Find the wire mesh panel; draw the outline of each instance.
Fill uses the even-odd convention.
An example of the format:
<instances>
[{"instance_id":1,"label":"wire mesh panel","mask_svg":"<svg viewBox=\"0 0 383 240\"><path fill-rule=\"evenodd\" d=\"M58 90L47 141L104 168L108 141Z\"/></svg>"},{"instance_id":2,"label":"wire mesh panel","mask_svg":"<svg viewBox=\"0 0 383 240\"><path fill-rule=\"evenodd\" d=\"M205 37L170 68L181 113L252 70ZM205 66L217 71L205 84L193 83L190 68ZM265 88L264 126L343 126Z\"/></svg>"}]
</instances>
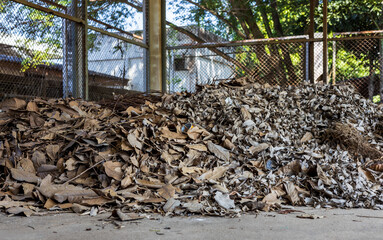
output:
<instances>
[{"instance_id":1,"label":"wire mesh panel","mask_svg":"<svg viewBox=\"0 0 383 240\"><path fill-rule=\"evenodd\" d=\"M92 46L88 52L89 98L92 100L97 100L111 96L114 94L126 94L128 90L145 92L144 69L144 53L143 48L125 42L119 39L102 34L93 31L89 31L89 35L92 40Z\"/></svg>"},{"instance_id":2,"label":"wire mesh panel","mask_svg":"<svg viewBox=\"0 0 383 240\"><path fill-rule=\"evenodd\" d=\"M240 45L220 47L200 48L186 47L183 49L178 47L174 48L169 47L168 54L168 76L167 80L168 86L168 91L172 92L183 91L195 91L195 85L213 84L221 81L234 78L249 77L258 82L274 85L297 85L306 79L305 42L289 42L287 43L266 43L250 45Z\"/></svg>"},{"instance_id":3,"label":"wire mesh panel","mask_svg":"<svg viewBox=\"0 0 383 240\"><path fill-rule=\"evenodd\" d=\"M330 42L331 51L332 57L329 65L331 68L329 73L332 81L338 84L352 84L364 97L372 99L374 95L377 96L381 93L380 86L383 81L382 71L383 69L383 52L382 47L383 35L378 38L370 38L367 36L363 36L366 38L358 39L342 39L343 35L336 41Z\"/></svg>"},{"instance_id":4,"label":"wire mesh panel","mask_svg":"<svg viewBox=\"0 0 383 240\"><path fill-rule=\"evenodd\" d=\"M10 1L2 1L0 4L0 86L1 98L17 96L16 97L44 96L45 97L61 97L62 95L62 34L61 30L63 25L62 19L38 10Z\"/></svg>"},{"instance_id":5,"label":"wire mesh panel","mask_svg":"<svg viewBox=\"0 0 383 240\"><path fill-rule=\"evenodd\" d=\"M143 1L134 1L134 5L111 1L100 1L70 0L66 1L46 0L29 0L22 5L11 0L0 1L0 84L1 98L18 96L23 98L38 96L50 98L77 96L86 98L87 80L90 99L97 100L104 98L113 98L115 94L125 94L128 90L145 91L143 72L143 48L126 42L130 40L142 43L142 15L139 11ZM86 31L86 19L87 15L91 30ZM139 29L133 32L130 28Z\"/></svg>"}]
</instances>

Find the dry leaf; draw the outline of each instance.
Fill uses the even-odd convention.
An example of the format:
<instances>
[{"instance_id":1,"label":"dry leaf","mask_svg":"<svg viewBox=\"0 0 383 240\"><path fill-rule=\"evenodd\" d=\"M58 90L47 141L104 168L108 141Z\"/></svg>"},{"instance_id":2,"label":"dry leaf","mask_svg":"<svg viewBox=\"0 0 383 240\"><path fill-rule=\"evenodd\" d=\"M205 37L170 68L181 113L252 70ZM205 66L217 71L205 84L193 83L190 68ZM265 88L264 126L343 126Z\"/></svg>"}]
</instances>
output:
<instances>
[{"instance_id":1,"label":"dry leaf","mask_svg":"<svg viewBox=\"0 0 383 240\"><path fill-rule=\"evenodd\" d=\"M230 161L230 151L220 146L215 144L210 141L207 144L208 148L210 152L214 153L215 156L222 160L229 161Z\"/></svg>"},{"instance_id":2,"label":"dry leaf","mask_svg":"<svg viewBox=\"0 0 383 240\"><path fill-rule=\"evenodd\" d=\"M261 152L269 148L270 145L266 143L262 143L260 144L259 144L255 146L253 146L249 148L249 152L252 154Z\"/></svg>"},{"instance_id":3,"label":"dry leaf","mask_svg":"<svg viewBox=\"0 0 383 240\"><path fill-rule=\"evenodd\" d=\"M234 200L230 199L229 195L227 194L221 194L223 193L219 192L220 191L216 192L214 198L217 203L222 207L226 209L234 209L235 207L235 205Z\"/></svg>"},{"instance_id":4,"label":"dry leaf","mask_svg":"<svg viewBox=\"0 0 383 240\"><path fill-rule=\"evenodd\" d=\"M306 132L304 136L302 137L300 141L301 143L305 143L309 141L313 138L313 136L311 132Z\"/></svg>"},{"instance_id":5,"label":"dry leaf","mask_svg":"<svg viewBox=\"0 0 383 240\"><path fill-rule=\"evenodd\" d=\"M177 188L175 188L170 184L166 184L168 185L165 185L157 191L160 196L167 200L174 197L176 189Z\"/></svg>"},{"instance_id":6,"label":"dry leaf","mask_svg":"<svg viewBox=\"0 0 383 240\"><path fill-rule=\"evenodd\" d=\"M284 185L287 195L287 197L290 201L293 206L298 204L300 201L298 194L298 190L297 192L295 185L291 182L285 182Z\"/></svg>"},{"instance_id":7,"label":"dry leaf","mask_svg":"<svg viewBox=\"0 0 383 240\"><path fill-rule=\"evenodd\" d=\"M29 111L39 112L39 109L36 103L32 101L31 101L29 102L28 103L26 108L28 112Z\"/></svg>"},{"instance_id":8,"label":"dry leaf","mask_svg":"<svg viewBox=\"0 0 383 240\"><path fill-rule=\"evenodd\" d=\"M136 148L141 149L142 147L142 143L137 140L136 136L132 133L130 134L129 134L127 138L131 146Z\"/></svg>"},{"instance_id":9,"label":"dry leaf","mask_svg":"<svg viewBox=\"0 0 383 240\"><path fill-rule=\"evenodd\" d=\"M38 183L38 182L40 179L33 173L25 171L21 169L17 169L13 168L11 169L10 169L12 176L12 178L19 181L33 183Z\"/></svg>"},{"instance_id":10,"label":"dry leaf","mask_svg":"<svg viewBox=\"0 0 383 240\"><path fill-rule=\"evenodd\" d=\"M368 166L368 167L373 170L375 171L382 172L383 172L383 163L374 163Z\"/></svg>"},{"instance_id":11,"label":"dry leaf","mask_svg":"<svg viewBox=\"0 0 383 240\"><path fill-rule=\"evenodd\" d=\"M207 147L205 145L201 144L187 144L189 145L185 145L190 149L193 149L199 151L205 152L207 151Z\"/></svg>"},{"instance_id":12,"label":"dry leaf","mask_svg":"<svg viewBox=\"0 0 383 240\"><path fill-rule=\"evenodd\" d=\"M46 163L46 159L45 154L39 151L35 151L32 156L32 161L34 165L35 168L37 168L41 166L41 165Z\"/></svg>"},{"instance_id":13,"label":"dry leaf","mask_svg":"<svg viewBox=\"0 0 383 240\"><path fill-rule=\"evenodd\" d=\"M16 98L10 98L12 99L7 99L0 103L0 108L5 110L10 109L16 110L24 108L26 106L26 102L24 100Z\"/></svg>"},{"instance_id":14,"label":"dry leaf","mask_svg":"<svg viewBox=\"0 0 383 240\"><path fill-rule=\"evenodd\" d=\"M123 176L123 173L121 168L123 164L120 162L116 162L108 161L103 164L103 165L105 169L106 174L110 177L114 178L116 180L121 181Z\"/></svg>"},{"instance_id":15,"label":"dry leaf","mask_svg":"<svg viewBox=\"0 0 383 240\"><path fill-rule=\"evenodd\" d=\"M332 183L329 177L326 176L326 175L318 163L317 166L317 171L318 177L322 180L324 184L329 185L333 184Z\"/></svg>"},{"instance_id":16,"label":"dry leaf","mask_svg":"<svg viewBox=\"0 0 383 240\"><path fill-rule=\"evenodd\" d=\"M158 182L154 182L146 180L137 179L135 180L136 182L139 186L143 186L151 188L161 188L165 185L162 183Z\"/></svg>"},{"instance_id":17,"label":"dry leaf","mask_svg":"<svg viewBox=\"0 0 383 240\"><path fill-rule=\"evenodd\" d=\"M220 166L221 167L217 167L212 170L210 170L206 172L199 177L197 178L200 180L216 180L222 177L228 169L228 167Z\"/></svg>"},{"instance_id":18,"label":"dry leaf","mask_svg":"<svg viewBox=\"0 0 383 240\"><path fill-rule=\"evenodd\" d=\"M168 129L167 127L163 127L162 129L161 127L161 131L162 135L160 136L170 139L186 139L187 137L187 135L180 133L173 132Z\"/></svg>"},{"instance_id":19,"label":"dry leaf","mask_svg":"<svg viewBox=\"0 0 383 240\"><path fill-rule=\"evenodd\" d=\"M23 207L11 207L13 208L8 208L7 211L8 214L17 215L21 213L23 213L26 217L30 217L34 212L31 209Z\"/></svg>"},{"instance_id":20,"label":"dry leaf","mask_svg":"<svg viewBox=\"0 0 383 240\"><path fill-rule=\"evenodd\" d=\"M55 160L57 159L59 150L60 150L60 146L58 145L49 145L46 147L46 151L49 158L50 156L50 159L54 161Z\"/></svg>"},{"instance_id":21,"label":"dry leaf","mask_svg":"<svg viewBox=\"0 0 383 240\"><path fill-rule=\"evenodd\" d=\"M359 174L360 174L368 180L368 181L375 182L376 180L372 173L369 170L361 168L362 167L358 167L358 170Z\"/></svg>"},{"instance_id":22,"label":"dry leaf","mask_svg":"<svg viewBox=\"0 0 383 240\"><path fill-rule=\"evenodd\" d=\"M133 213L123 213L121 210L117 209L118 210L113 210L112 215L113 216L118 218L119 220L124 221L135 221L145 218Z\"/></svg>"},{"instance_id":23,"label":"dry leaf","mask_svg":"<svg viewBox=\"0 0 383 240\"><path fill-rule=\"evenodd\" d=\"M35 168L32 161L29 159L21 159L19 163L20 167L25 171L35 174L36 172Z\"/></svg>"},{"instance_id":24,"label":"dry leaf","mask_svg":"<svg viewBox=\"0 0 383 240\"><path fill-rule=\"evenodd\" d=\"M121 180L121 188L123 188L123 189L128 187L129 186L133 183L132 180L133 179L129 176L127 176Z\"/></svg>"}]
</instances>

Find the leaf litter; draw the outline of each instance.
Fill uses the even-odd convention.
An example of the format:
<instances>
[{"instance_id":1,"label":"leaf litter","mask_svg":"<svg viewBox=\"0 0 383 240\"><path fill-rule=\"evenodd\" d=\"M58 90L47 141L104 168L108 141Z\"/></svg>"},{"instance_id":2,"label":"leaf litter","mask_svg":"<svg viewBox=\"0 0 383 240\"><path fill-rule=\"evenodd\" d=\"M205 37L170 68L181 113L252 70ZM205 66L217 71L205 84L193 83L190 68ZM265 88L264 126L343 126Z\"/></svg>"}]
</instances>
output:
<instances>
[{"instance_id":1,"label":"leaf litter","mask_svg":"<svg viewBox=\"0 0 383 240\"><path fill-rule=\"evenodd\" d=\"M96 214L101 209L110 210L115 218L124 221L140 219L140 214L155 213L171 215L199 214L212 215L235 215L242 212L262 210L267 211L280 209L283 204L299 206L383 209L382 178L383 173L382 137L383 115L382 107L374 104L360 96L349 86L304 85L297 87L283 87L256 84L234 85L226 83L221 85L204 86L196 93L179 93L161 96L116 96L115 101L89 102L77 99L53 99L47 100L36 98L29 101L14 98L1 103L0 124L0 208L10 214L22 214L28 216L44 211L71 209L75 212ZM301 218L315 218L303 214Z\"/></svg>"}]
</instances>

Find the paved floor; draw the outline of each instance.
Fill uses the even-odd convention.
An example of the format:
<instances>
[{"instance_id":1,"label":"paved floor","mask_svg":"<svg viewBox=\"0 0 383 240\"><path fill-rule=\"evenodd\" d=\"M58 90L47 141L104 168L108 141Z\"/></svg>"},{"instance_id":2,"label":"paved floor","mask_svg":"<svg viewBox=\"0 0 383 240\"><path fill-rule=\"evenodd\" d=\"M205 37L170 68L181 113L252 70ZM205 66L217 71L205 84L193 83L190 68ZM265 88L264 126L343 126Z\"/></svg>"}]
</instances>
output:
<instances>
[{"instance_id":1,"label":"paved floor","mask_svg":"<svg viewBox=\"0 0 383 240\"><path fill-rule=\"evenodd\" d=\"M378 211L362 209L343 210L337 209L331 210L304 208L295 208L307 214L314 214L325 218L307 219L297 217L304 213L298 212L285 214L273 213L261 213L257 215L246 214L238 218L208 217L201 216L183 217L163 217L155 216L150 219L145 219L134 222L119 222L108 221L107 217L111 214L102 214L94 217L86 216L79 216L75 214L66 214L25 217L9 217L4 214L0 214L0 240L47 239L51 240L80 239L84 240L119 239L209 239L303 239L319 239L323 240L330 239L383 239L383 211Z\"/></svg>"}]
</instances>

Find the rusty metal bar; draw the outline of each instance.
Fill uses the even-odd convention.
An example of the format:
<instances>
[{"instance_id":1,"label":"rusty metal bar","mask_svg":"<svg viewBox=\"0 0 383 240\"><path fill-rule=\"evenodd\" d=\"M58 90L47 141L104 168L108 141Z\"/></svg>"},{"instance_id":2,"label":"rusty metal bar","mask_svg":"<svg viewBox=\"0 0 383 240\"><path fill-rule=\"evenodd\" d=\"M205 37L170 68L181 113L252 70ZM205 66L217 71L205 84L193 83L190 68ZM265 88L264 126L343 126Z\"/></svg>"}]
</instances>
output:
<instances>
[{"instance_id":1,"label":"rusty metal bar","mask_svg":"<svg viewBox=\"0 0 383 240\"><path fill-rule=\"evenodd\" d=\"M237 41L231 41L223 42L219 43L213 42L198 44L187 44L175 46L167 46L167 50L186 49L208 48L217 47L224 47L243 46L247 46L261 44L267 44L288 43L311 42L323 42L323 38L311 38L313 39L305 38L288 39L284 38L271 38L269 39L256 39ZM327 38L327 41L338 41L349 40L372 39L383 39L383 35L379 36L367 36L353 37L331 38Z\"/></svg>"},{"instance_id":2,"label":"rusty metal bar","mask_svg":"<svg viewBox=\"0 0 383 240\"><path fill-rule=\"evenodd\" d=\"M379 40L379 45L380 59L379 63L380 63L380 92L379 90L380 96L380 102L383 102L383 39Z\"/></svg>"},{"instance_id":3,"label":"rusty metal bar","mask_svg":"<svg viewBox=\"0 0 383 240\"><path fill-rule=\"evenodd\" d=\"M100 24L108 28L113 29L130 36L138 40L139 40L143 41L143 37L137 35L123 30L106 23L103 22L92 17L89 17L88 15L88 19L95 22Z\"/></svg>"},{"instance_id":4,"label":"rusty metal bar","mask_svg":"<svg viewBox=\"0 0 383 240\"><path fill-rule=\"evenodd\" d=\"M271 39L254 39L250 40L234 41L230 41L218 43L214 42L198 44L192 44L194 45L189 44L174 46L168 46L167 48L168 50L185 49L209 48L220 47L224 47L243 46L247 46L261 44L265 44L286 43L308 42L310 41L319 42L323 41L323 39L322 38L312 39L312 40L305 38L290 39L284 40L282 39L278 40L274 40L278 38L273 38Z\"/></svg>"},{"instance_id":5,"label":"rusty metal bar","mask_svg":"<svg viewBox=\"0 0 383 240\"><path fill-rule=\"evenodd\" d=\"M359 36L353 37L349 37L333 38L329 38L326 40L331 41L337 41L350 40L354 40L371 39L383 39L383 35L377 36L363 36L357 37Z\"/></svg>"},{"instance_id":6,"label":"rusty metal bar","mask_svg":"<svg viewBox=\"0 0 383 240\"><path fill-rule=\"evenodd\" d=\"M132 37L142 41L143 39L142 37L129 32L123 30L106 23L89 16L86 18L97 23L103 25L108 28L116 30L120 32L128 35ZM64 10L68 9L67 8L66 6L53 2L50 0L38 0L40 1L51 5L61 9Z\"/></svg>"},{"instance_id":7,"label":"rusty metal bar","mask_svg":"<svg viewBox=\"0 0 383 240\"><path fill-rule=\"evenodd\" d=\"M333 51L332 58L332 77L333 79L332 84L335 84L336 82L336 41L333 41L332 48L333 48L332 51Z\"/></svg>"},{"instance_id":8,"label":"rusty metal bar","mask_svg":"<svg viewBox=\"0 0 383 240\"><path fill-rule=\"evenodd\" d=\"M29 2L25 0L10 0L12 1L29 7L45 12L62 18L78 23L85 24L85 21L80 18L74 17L67 14L62 13L45 7L40 6L40 5Z\"/></svg>"},{"instance_id":9,"label":"rusty metal bar","mask_svg":"<svg viewBox=\"0 0 383 240\"><path fill-rule=\"evenodd\" d=\"M346 32L334 33L334 36L341 35L353 35L368 34L376 34L383 33L383 30L372 30L370 31L351 32Z\"/></svg>"},{"instance_id":10,"label":"rusty metal bar","mask_svg":"<svg viewBox=\"0 0 383 240\"><path fill-rule=\"evenodd\" d=\"M309 43L309 79L311 83L314 83L315 79L314 78L314 43L315 42L311 41ZM315 24L314 20L315 8L315 0L310 0L310 17L309 36L309 40L313 40L314 38Z\"/></svg>"},{"instance_id":11,"label":"rusty metal bar","mask_svg":"<svg viewBox=\"0 0 383 240\"><path fill-rule=\"evenodd\" d=\"M187 49L209 48L216 47L224 47L243 46L247 46L261 44L269 44L288 43L311 42L323 42L323 38L304 38L300 37L294 39L282 37L282 38L257 39L234 41L221 42L219 43L213 42L198 44L187 44L175 46L166 46L166 50ZM383 39L383 35L381 36L367 36L353 37L331 38L327 38L327 41L338 41L349 40L372 39Z\"/></svg>"},{"instance_id":12,"label":"rusty metal bar","mask_svg":"<svg viewBox=\"0 0 383 240\"><path fill-rule=\"evenodd\" d=\"M328 75L327 77L328 69L328 39L327 41L328 37L327 22L328 21L327 16L327 8L328 2L327 0L323 0L323 73L322 78L324 83L328 84Z\"/></svg>"},{"instance_id":13,"label":"rusty metal bar","mask_svg":"<svg viewBox=\"0 0 383 240\"><path fill-rule=\"evenodd\" d=\"M84 54L83 52L84 58L84 84L84 96L85 100L89 100L89 81L88 62L88 51L89 47L88 40L88 9L88 1L86 0L82 0L82 15L85 21L84 28L84 35L82 41L83 39Z\"/></svg>"},{"instance_id":14,"label":"rusty metal bar","mask_svg":"<svg viewBox=\"0 0 383 240\"><path fill-rule=\"evenodd\" d=\"M55 2L53 2L49 0L37 0L45 3L46 3L61 9L64 10L68 9L65 7L67 6L64 6Z\"/></svg>"}]
</instances>

